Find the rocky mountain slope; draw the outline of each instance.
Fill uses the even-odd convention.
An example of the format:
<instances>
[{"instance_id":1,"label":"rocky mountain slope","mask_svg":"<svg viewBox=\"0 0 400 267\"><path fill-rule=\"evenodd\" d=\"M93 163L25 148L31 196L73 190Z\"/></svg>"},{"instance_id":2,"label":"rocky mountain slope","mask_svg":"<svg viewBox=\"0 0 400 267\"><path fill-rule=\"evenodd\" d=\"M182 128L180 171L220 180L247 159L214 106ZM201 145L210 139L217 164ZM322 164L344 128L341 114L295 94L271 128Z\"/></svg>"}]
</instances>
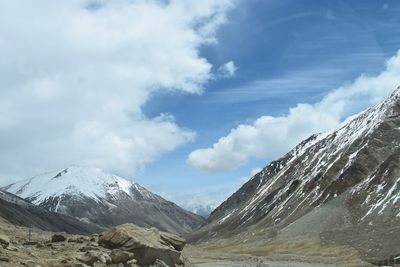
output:
<instances>
[{"instance_id":1,"label":"rocky mountain slope","mask_svg":"<svg viewBox=\"0 0 400 267\"><path fill-rule=\"evenodd\" d=\"M184 210L176 205L147 190L138 184L124 179L115 175L105 173L99 169L74 166L62 170L48 173L15 183L5 187L3 189L26 199L36 205L45 209L74 217L86 222L90 222L105 227L110 227L129 222L144 227L156 227L165 231L177 233L186 233L198 227L204 220L199 216Z\"/></svg>"},{"instance_id":2,"label":"rocky mountain slope","mask_svg":"<svg viewBox=\"0 0 400 267\"><path fill-rule=\"evenodd\" d=\"M0 191L0 218L11 224L21 226L30 227L47 231L60 231L75 234L88 234L102 231L98 226L85 223L68 216L63 215L51 212L36 206L8 192Z\"/></svg>"},{"instance_id":3,"label":"rocky mountain slope","mask_svg":"<svg viewBox=\"0 0 400 267\"><path fill-rule=\"evenodd\" d=\"M283 157L269 164L216 209L209 218L209 224L190 236L191 240L204 241L230 238L235 235L241 240L253 239L259 246L277 239L294 241L296 237L305 237L313 239L319 244L349 246L355 248L361 256L372 261L400 254L400 239L394 237L400 236L400 87L388 99L347 120L339 129L326 133L314 135L302 142Z\"/></svg>"}]
</instances>

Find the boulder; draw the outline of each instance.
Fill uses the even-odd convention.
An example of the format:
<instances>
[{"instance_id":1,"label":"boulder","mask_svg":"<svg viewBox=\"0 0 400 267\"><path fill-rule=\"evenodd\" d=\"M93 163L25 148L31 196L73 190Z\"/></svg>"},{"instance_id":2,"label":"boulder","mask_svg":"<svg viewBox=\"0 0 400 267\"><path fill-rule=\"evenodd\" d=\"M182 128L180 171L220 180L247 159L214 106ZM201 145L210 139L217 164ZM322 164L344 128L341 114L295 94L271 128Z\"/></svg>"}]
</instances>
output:
<instances>
[{"instance_id":1,"label":"boulder","mask_svg":"<svg viewBox=\"0 0 400 267\"><path fill-rule=\"evenodd\" d=\"M87 251L86 253L82 253L77 256L76 259L81 262L88 265L93 266L95 262L96 263L108 264L112 262L112 261L109 255L105 253L98 251Z\"/></svg>"},{"instance_id":2,"label":"boulder","mask_svg":"<svg viewBox=\"0 0 400 267\"><path fill-rule=\"evenodd\" d=\"M98 234L92 234L90 238L90 241L95 242L98 240L99 236Z\"/></svg>"},{"instance_id":3,"label":"boulder","mask_svg":"<svg viewBox=\"0 0 400 267\"><path fill-rule=\"evenodd\" d=\"M17 247L10 244L6 249L9 251L18 252L20 249Z\"/></svg>"},{"instance_id":4,"label":"boulder","mask_svg":"<svg viewBox=\"0 0 400 267\"><path fill-rule=\"evenodd\" d=\"M23 245L26 246L35 246L40 242L36 241L26 241L28 242L24 242Z\"/></svg>"},{"instance_id":5,"label":"boulder","mask_svg":"<svg viewBox=\"0 0 400 267\"><path fill-rule=\"evenodd\" d=\"M66 237L62 234L54 234L51 239L51 242L55 243L58 242L62 242L66 241Z\"/></svg>"},{"instance_id":6,"label":"boulder","mask_svg":"<svg viewBox=\"0 0 400 267\"><path fill-rule=\"evenodd\" d=\"M99 248L94 246L88 245L80 248L79 247L79 251L84 252L85 252L93 250L99 250Z\"/></svg>"},{"instance_id":7,"label":"boulder","mask_svg":"<svg viewBox=\"0 0 400 267\"><path fill-rule=\"evenodd\" d=\"M157 259L153 264L148 267L171 267L169 266L164 262L160 260Z\"/></svg>"},{"instance_id":8,"label":"boulder","mask_svg":"<svg viewBox=\"0 0 400 267\"><path fill-rule=\"evenodd\" d=\"M160 234L161 241L162 239L167 245L171 245L172 246L178 251L182 251L184 247L186 244L186 240L183 239L176 235L168 233L162 232Z\"/></svg>"},{"instance_id":9,"label":"boulder","mask_svg":"<svg viewBox=\"0 0 400 267\"><path fill-rule=\"evenodd\" d=\"M136 263L138 262L134 259L129 261L125 264L125 267L141 267Z\"/></svg>"},{"instance_id":10,"label":"boulder","mask_svg":"<svg viewBox=\"0 0 400 267\"><path fill-rule=\"evenodd\" d=\"M0 262L10 262L10 259L6 257L2 256L0 256Z\"/></svg>"},{"instance_id":11,"label":"boulder","mask_svg":"<svg viewBox=\"0 0 400 267\"><path fill-rule=\"evenodd\" d=\"M4 247L2 248L7 248L10 242L10 240L8 236L2 235L0 233L0 246Z\"/></svg>"},{"instance_id":12,"label":"boulder","mask_svg":"<svg viewBox=\"0 0 400 267\"><path fill-rule=\"evenodd\" d=\"M67 242L72 243L85 243L83 242L88 241L90 240L89 238L81 237L72 237L68 239Z\"/></svg>"},{"instance_id":13,"label":"boulder","mask_svg":"<svg viewBox=\"0 0 400 267\"><path fill-rule=\"evenodd\" d=\"M133 253L138 265L142 265L147 266L153 264L157 259L164 262L169 266L173 266L180 263L180 252L183 248L185 244L185 240L184 240L178 236L160 231L155 228L146 229L132 224L124 224L109 230L101 234L98 241L101 246L111 249L118 249L131 252Z\"/></svg>"},{"instance_id":14,"label":"boulder","mask_svg":"<svg viewBox=\"0 0 400 267\"><path fill-rule=\"evenodd\" d=\"M110 255L110 256L114 264L124 263L130 260L134 259L134 253L132 253L128 251L119 250L113 249Z\"/></svg>"}]
</instances>

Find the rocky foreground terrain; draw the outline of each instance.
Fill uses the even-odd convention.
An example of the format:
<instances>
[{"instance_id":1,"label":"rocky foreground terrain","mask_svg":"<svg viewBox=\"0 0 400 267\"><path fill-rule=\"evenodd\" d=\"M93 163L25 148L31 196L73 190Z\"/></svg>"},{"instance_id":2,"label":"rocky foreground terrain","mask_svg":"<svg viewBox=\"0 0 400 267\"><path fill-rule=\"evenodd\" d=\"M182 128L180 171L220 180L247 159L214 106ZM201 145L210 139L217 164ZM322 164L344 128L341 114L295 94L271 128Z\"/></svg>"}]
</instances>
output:
<instances>
[{"instance_id":1,"label":"rocky foreground terrain","mask_svg":"<svg viewBox=\"0 0 400 267\"><path fill-rule=\"evenodd\" d=\"M46 232L34 229L29 239L29 233L27 228L14 226L0 219L0 266L11 267L15 266L38 267L85 267L89 266L98 267L108 266L113 267L130 267L149 266L154 267L177 266L184 266L184 260L181 256L181 252L186 244L185 240L173 234L162 232L154 228L145 229L132 224L125 224L101 233L88 236L82 235L74 235L63 233L58 233Z\"/></svg>"}]
</instances>

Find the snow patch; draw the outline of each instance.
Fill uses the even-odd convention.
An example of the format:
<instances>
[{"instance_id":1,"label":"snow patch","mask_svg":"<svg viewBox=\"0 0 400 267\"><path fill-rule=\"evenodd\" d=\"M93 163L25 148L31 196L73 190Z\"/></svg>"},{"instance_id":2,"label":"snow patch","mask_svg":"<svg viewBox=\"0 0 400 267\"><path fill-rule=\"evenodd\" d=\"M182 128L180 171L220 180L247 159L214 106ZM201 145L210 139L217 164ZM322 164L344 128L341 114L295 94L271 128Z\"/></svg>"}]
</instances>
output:
<instances>
[{"instance_id":1,"label":"snow patch","mask_svg":"<svg viewBox=\"0 0 400 267\"><path fill-rule=\"evenodd\" d=\"M138 187L136 183L124 179L115 175L106 173L97 168L89 168L74 166L63 170L51 172L36 176L32 178L15 183L11 185L6 190L23 198L32 198L34 204L39 204L50 197L57 197L64 194L73 195L81 195L98 200L100 198L105 198L107 194L114 196L118 194L123 193L130 195L132 186ZM59 210L59 205L57 205L56 210Z\"/></svg>"}]
</instances>

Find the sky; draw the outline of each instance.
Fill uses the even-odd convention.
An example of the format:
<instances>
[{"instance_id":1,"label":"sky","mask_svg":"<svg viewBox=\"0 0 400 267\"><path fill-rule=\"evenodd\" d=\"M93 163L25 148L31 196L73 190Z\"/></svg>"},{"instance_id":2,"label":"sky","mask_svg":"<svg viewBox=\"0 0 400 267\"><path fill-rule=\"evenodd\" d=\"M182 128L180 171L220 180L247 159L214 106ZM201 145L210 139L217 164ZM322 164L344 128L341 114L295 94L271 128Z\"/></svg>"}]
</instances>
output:
<instances>
[{"instance_id":1,"label":"sky","mask_svg":"<svg viewBox=\"0 0 400 267\"><path fill-rule=\"evenodd\" d=\"M0 0L0 185L71 165L97 167L135 181L177 203L187 207L198 203L216 205L225 199L268 162L283 155L298 143L312 134L333 129L348 117L383 99L400 84L400 1L354 0L218 0L191 1L187 0L79 0L57 2L46 0L37 2Z\"/></svg>"}]
</instances>

